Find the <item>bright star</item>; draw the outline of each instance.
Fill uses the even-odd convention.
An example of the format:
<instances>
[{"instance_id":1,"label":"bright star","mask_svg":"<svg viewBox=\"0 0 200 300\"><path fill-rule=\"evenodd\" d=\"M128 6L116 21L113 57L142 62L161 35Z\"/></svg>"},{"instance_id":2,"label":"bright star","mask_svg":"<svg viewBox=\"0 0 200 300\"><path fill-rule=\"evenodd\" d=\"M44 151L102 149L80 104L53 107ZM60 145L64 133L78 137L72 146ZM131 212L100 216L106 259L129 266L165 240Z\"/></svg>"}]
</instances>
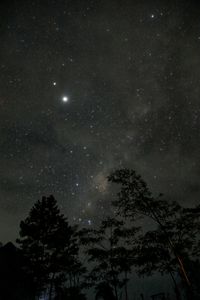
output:
<instances>
[{"instance_id":1,"label":"bright star","mask_svg":"<svg viewBox=\"0 0 200 300\"><path fill-rule=\"evenodd\" d=\"M62 101L64 102L68 102L69 98L67 96L63 96Z\"/></svg>"},{"instance_id":2,"label":"bright star","mask_svg":"<svg viewBox=\"0 0 200 300\"><path fill-rule=\"evenodd\" d=\"M55 82L53 82L53 84L55 87L57 83Z\"/></svg>"}]
</instances>

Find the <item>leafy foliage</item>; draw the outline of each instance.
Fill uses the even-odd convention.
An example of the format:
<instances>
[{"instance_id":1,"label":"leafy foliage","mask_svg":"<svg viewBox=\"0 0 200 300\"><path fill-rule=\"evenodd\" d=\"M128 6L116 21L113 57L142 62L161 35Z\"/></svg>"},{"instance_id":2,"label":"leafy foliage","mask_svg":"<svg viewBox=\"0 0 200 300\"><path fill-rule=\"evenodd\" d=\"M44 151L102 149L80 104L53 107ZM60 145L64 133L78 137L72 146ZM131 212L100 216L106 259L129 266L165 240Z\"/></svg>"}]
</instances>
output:
<instances>
[{"instance_id":1,"label":"leafy foliage","mask_svg":"<svg viewBox=\"0 0 200 300\"><path fill-rule=\"evenodd\" d=\"M88 230L84 229L80 234L81 243L85 246L85 251L88 256L88 262L93 263L93 267L88 277L88 281L97 288L103 284L109 285L114 291L116 299L118 299L118 291L127 285L128 279L127 274L131 271L131 267L133 263L135 253L133 247L128 247L131 238L137 234L138 228L134 228L128 229L124 227L124 222L117 220L113 218L108 218L102 222L98 230Z\"/></svg>"},{"instance_id":2,"label":"leafy foliage","mask_svg":"<svg viewBox=\"0 0 200 300\"><path fill-rule=\"evenodd\" d=\"M118 198L112 204L117 208L120 215L127 217L133 221L140 217L147 217L154 221L157 226L156 230L149 231L141 237L139 242L137 263L140 268L139 272L142 274L146 274L151 275L153 271L158 271L162 273L170 273L174 280L173 274L178 272L185 283L186 288L190 290L190 297L192 293L191 285L184 262L189 259L189 256L198 253L198 247L199 243L197 243L198 238L196 233L199 223L200 207L196 207L195 209L184 209L175 201L167 201L162 199L162 194L160 194L155 199L140 175L137 175L135 171L126 169L122 169L114 172L108 177L108 180L115 183L120 184L121 188L118 194Z\"/></svg>"}]
</instances>

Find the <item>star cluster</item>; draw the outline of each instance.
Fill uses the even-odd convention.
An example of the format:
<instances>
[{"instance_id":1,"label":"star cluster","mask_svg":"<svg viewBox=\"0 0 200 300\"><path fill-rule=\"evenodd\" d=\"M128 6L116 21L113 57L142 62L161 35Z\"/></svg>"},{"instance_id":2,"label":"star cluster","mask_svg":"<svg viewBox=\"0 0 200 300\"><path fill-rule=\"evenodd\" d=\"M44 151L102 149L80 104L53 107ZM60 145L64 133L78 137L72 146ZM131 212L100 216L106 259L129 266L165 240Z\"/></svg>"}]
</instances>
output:
<instances>
[{"instance_id":1,"label":"star cluster","mask_svg":"<svg viewBox=\"0 0 200 300\"><path fill-rule=\"evenodd\" d=\"M3 1L0 8L2 20L0 35L1 44L0 85L0 182L1 240L16 239L19 221L26 216L33 203L43 195L54 194L63 210L72 222L77 222L87 226L93 226L106 213L112 192L106 178L111 170L123 167L134 168L143 176L155 193L163 192L168 198L175 198L184 203L197 203L200 193L199 181L200 111L199 89L200 75L200 22L198 13L199 5L196 1L91 1L35 1L9 4Z\"/></svg>"}]
</instances>

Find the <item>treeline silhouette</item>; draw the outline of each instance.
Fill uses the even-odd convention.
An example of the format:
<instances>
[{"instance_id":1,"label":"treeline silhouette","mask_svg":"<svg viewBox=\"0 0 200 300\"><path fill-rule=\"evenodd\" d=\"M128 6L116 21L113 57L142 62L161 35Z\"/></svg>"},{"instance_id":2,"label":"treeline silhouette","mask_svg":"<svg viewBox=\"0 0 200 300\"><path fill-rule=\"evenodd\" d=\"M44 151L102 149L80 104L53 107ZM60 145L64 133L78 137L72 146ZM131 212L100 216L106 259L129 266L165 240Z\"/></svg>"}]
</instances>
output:
<instances>
[{"instance_id":1,"label":"treeline silhouette","mask_svg":"<svg viewBox=\"0 0 200 300\"><path fill-rule=\"evenodd\" d=\"M112 215L108 216L96 227L84 228L70 225L65 217L59 210L56 199L52 195L37 201L30 211L28 217L20 223L20 231L16 246L9 242L5 245L0 245L0 300L33 300L37 299L60 300L86 300L87 289L95 289L95 299L114 300L127 300L133 299L129 292L128 284L133 271L140 276L151 276L157 273L170 275L172 284L172 297L167 299L163 293L152 296L152 299L162 299L191 300L200 299L200 264L198 259L200 252L200 241L199 237L200 221L200 205L190 208L182 207L178 202L165 200L163 195L153 196L144 180L134 170L122 169L114 172L108 177L108 181L119 185L119 191L116 198L112 203ZM145 299L141 293L140 299Z\"/></svg>"}]
</instances>

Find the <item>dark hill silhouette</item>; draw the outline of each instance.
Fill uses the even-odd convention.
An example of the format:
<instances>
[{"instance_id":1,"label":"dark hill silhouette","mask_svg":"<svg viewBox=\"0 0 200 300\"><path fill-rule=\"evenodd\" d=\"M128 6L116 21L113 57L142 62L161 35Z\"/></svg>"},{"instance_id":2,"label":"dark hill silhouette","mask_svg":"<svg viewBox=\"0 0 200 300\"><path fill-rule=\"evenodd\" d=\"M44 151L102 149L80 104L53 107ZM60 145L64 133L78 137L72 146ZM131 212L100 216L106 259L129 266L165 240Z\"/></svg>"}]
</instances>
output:
<instances>
[{"instance_id":1,"label":"dark hill silhouette","mask_svg":"<svg viewBox=\"0 0 200 300\"><path fill-rule=\"evenodd\" d=\"M18 248L17 249L13 243L9 242L0 248L0 300L29 300L34 299L32 293L33 288L31 279L25 273L23 266L24 266L25 261L21 251Z\"/></svg>"}]
</instances>

